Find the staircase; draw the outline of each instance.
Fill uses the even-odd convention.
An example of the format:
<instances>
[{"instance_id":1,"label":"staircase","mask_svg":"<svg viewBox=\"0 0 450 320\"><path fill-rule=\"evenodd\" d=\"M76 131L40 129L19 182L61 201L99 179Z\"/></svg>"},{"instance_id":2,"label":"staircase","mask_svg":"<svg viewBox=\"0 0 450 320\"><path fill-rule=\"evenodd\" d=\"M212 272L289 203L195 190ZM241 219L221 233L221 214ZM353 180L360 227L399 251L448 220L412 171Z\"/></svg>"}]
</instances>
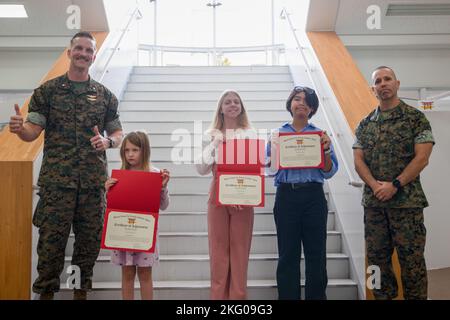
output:
<instances>
[{"instance_id":1,"label":"staircase","mask_svg":"<svg viewBox=\"0 0 450 320\"><path fill-rule=\"evenodd\" d=\"M159 168L167 168L171 173L169 188L171 200L168 209L160 213L159 232L160 264L153 269L154 299L209 299L209 265L206 212L208 192L211 176L202 177L198 175L193 164L194 154L201 149L185 143L207 129L214 115L218 98L223 90L230 88L240 93L252 124L258 129L270 129L279 127L283 122L290 120L290 114L284 109L285 101L293 85L288 67L255 66L251 67L135 67L120 105L120 116L125 132L143 129L148 132L152 149L151 156L152 164ZM248 274L248 299L277 299L276 281L277 249L276 235L272 212L275 192L272 178L266 178L266 204L264 208L256 208L253 237ZM349 278L349 257L343 253L341 234L335 228L335 217L331 201L329 203L327 254L327 264L329 281L327 291L328 299L357 299L357 284ZM89 294L89 299L121 299L121 268L111 264L109 251L102 250L94 269L93 292ZM109 170L121 168L118 149L108 150ZM66 274L61 275L61 291L56 298L71 299L71 290L66 289ZM66 267L70 262L74 238L71 234L66 251ZM171 163L174 154L184 156L185 164ZM178 130L173 142L170 136L174 130ZM134 296L139 299L139 289ZM302 257L302 271L304 266Z\"/></svg>"}]
</instances>

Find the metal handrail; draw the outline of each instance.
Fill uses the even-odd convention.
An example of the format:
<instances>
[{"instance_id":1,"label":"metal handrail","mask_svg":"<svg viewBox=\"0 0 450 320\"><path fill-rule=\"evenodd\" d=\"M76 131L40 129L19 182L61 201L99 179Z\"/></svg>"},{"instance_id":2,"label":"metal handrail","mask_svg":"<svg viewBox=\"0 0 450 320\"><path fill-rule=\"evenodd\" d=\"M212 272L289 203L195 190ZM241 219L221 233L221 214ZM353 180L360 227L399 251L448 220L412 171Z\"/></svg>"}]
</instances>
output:
<instances>
[{"instance_id":1,"label":"metal handrail","mask_svg":"<svg viewBox=\"0 0 450 320\"><path fill-rule=\"evenodd\" d=\"M137 14L141 14L139 9L137 6L131 15L130 18L127 23L120 36L114 48L112 49L107 61L104 66L100 77L98 81L101 82L108 71L108 67L113 57L115 52L118 50L119 46L121 43L123 38L128 30L131 23Z\"/></svg>"},{"instance_id":2,"label":"metal handrail","mask_svg":"<svg viewBox=\"0 0 450 320\"><path fill-rule=\"evenodd\" d=\"M278 52L279 54L284 53L286 47L282 44L265 45L257 46L231 47L187 47L169 46L165 46L145 44L139 44L139 50L146 51L153 53L161 53L161 66L162 64L162 57L165 52L195 53L207 54L208 56L212 55L214 64L217 64L217 58L221 55L225 53L232 53L255 52L266 52L266 65L267 63L267 55L270 50L273 53ZM278 60L272 60L272 64L278 65ZM274 53L272 57L276 56ZM157 65L155 61L153 64ZM209 66L209 60L208 63Z\"/></svg>"},{"instance_id":3,"label":"metal handrail","mask_svg":"<svg viewBox=\"0 0 450 320\"><path fill-rule=\"evenodd\" d=\"M282 44L258 46L234 47L189 47L167 46L163 46L157 45L157 46L145 44L139 44L139 50L144 50L151 51L155 50L159 51L174 52L197 53L206 53L214 51L225 52L229 53L244 52L252 52L274 50L278 50L283 51L286 47Z\"/></svg>"},{"instance_id":4,"label":"metal handrail","mask_svg":"<svg viewBox=\"0 0 450 320\"><path fill-rule=\"evenodd\" d=\"M290 28L294 36L297 45L297 49L299 50L305 64L306 69L308 76L316 91L319 96L322 96L313 78L311 68L309 64L303 51L305 47L301 46L301 45L299 40L295 32L296 31L293 25L286 8L283 8L281 14L281 15L287 19ZM349 184L355 187L361 187L365 184L359 180L354 178L353 174L348 165L344 157L342 157L345 170L348 176L349 180ZM329 119L327 113L326 108L322 108L325 119L330 129L332 137L338 138L337 137ZM342 150L338 140L334 139L336 142L336 148L341 155L345 154L342 151Z\"/></svg>"}]
</instances>

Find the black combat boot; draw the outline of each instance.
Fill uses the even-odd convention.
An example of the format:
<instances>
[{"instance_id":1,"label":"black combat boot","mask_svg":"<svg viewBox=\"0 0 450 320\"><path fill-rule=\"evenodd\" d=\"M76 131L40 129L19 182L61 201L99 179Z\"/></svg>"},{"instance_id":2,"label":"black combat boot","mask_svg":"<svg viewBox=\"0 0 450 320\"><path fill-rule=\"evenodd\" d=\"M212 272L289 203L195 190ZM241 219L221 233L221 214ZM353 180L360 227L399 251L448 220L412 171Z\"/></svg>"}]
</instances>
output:
<instances>
[{"instance_id":1,"label":"black combat boot","mask_svg":"<svg viewBox=\"0 0 450 320\"><path fill-rule=\"evenodd\" d=\"M54 293L52 292L49 292L45 293L41 293L39 297L39 300L53 300L54 298Z\"/></svg>"},{"instance_id":2,"label":"black combat boot","mask_svg":"<svg viewBox=\"0 0 450 320\"><path fill-rule=\"evenodd\" d=\"M82 289L75 289L74 292L73 296L73 300L87 300L87 291Z\"/></svg>"}]
</instances>

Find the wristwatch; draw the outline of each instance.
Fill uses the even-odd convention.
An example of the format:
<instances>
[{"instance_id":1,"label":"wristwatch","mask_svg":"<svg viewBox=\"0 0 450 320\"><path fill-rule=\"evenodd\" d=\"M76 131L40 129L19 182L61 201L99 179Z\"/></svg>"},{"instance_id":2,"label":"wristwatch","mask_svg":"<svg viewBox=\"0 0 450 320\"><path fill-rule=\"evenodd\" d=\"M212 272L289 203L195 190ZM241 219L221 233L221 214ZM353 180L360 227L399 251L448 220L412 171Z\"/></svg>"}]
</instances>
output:
<instances>
[{"instance_id":1,"label":"wristwatch","mask_svg":"<svg viewBox=\"0 0 450 320\"><path fill-rule=\"evenodd\" d=\"M397 188L398 189L402 188L401 187L401 183L398 179L394 179L392 182L393 186Z\"/></svg>"},{"instance_id":2,"label":"wristwatch","mask_svg":"<svg viewBox=\"0 0 450 320\"><path fill-rule=\"evenodd\" d=\"M113 148L114 146L114 142L110 137L106 137L106 138L109 142L109 148Z\"/></svg>"}]
</instances>

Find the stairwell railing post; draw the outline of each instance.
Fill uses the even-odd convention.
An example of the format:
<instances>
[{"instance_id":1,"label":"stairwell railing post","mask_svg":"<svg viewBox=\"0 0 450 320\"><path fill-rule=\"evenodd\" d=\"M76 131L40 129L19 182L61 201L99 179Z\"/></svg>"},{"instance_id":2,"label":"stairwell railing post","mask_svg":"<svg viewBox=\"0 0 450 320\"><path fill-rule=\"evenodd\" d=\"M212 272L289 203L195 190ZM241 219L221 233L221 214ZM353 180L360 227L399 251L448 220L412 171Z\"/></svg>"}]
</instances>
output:
<instances>
[{"instance_id":1,"label":"stairwell railing post","mask_svg":"<svg viewBox=\"0 0 450 320\"><path fill-rule=\"evenodd\" d=\"M208 3L207 6L213 8L213 65L217 66L218 64L218 62L216 50L216 7L217 7L223 4L219 2L216 2L216 0L212 0L212 2Z\"/></svg>"}]
</instances>

